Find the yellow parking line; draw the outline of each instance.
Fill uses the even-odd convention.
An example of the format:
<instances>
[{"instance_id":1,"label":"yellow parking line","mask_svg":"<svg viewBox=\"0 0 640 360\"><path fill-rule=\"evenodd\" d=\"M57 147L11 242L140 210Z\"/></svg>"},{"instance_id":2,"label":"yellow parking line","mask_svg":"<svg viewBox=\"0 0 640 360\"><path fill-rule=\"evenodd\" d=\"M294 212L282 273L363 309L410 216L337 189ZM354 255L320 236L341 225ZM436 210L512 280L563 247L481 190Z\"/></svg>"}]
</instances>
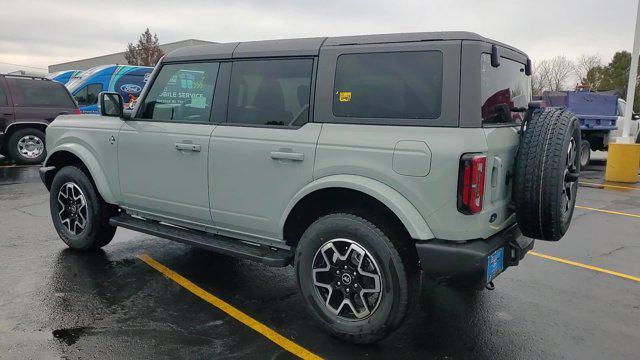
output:
<instances>
[{"instance_id":1,"label":"yellow parking line","mask_svg":"<svg viewBox=\"0 0 640 360\"><path fill-rule=\"evenodd\" d=\"M322 358L290 340L258 321L221 299L211 294L177 273L158 262L146 254L140 254L138 258L168 278L202 299L221 310L229 315L267 338L291 353L303 359L322 359Z\"/></svg>"},{"instance_id":2,"label":"yellow parking line","mask_svg":"<svg viewBox=\"0 0 640 360\"><path fill-rule=\"evenodd\" d=\"M605 209L601 209L583 206L577 205L574 207L581 209L599 212L610 214L627 216L629 217L640 218L640 214L635 214L616 211L607 210Z\"/></svg>"},{"instance_id":3,"label":"yellow parking line","mask_svg":"<svg viewBox=\"0 0 640 360\"><path fill-rule=\"evenodd\" d=\"M636 190L640 191L640 187L627 186L613 185L597 183L579 181L579 184L594 186L601 186L607 188L625 189L630 190Z\"/></svg>"},{"instance_id":4,"label":"yellow parking line","mask_svg":"<svg viewBox=\"0 0 640 360\"><path fill-rule=\"evenodd\" d=\"M615 276L627 279L638 282L640 282L640 277L638 277L614 271L593 266L572 261L548 255L535 252L536 251L529 251L529 254L539 257L563 263L570 265L587 269L598 272L604 273Z\"/></svg>"}]
</instances>

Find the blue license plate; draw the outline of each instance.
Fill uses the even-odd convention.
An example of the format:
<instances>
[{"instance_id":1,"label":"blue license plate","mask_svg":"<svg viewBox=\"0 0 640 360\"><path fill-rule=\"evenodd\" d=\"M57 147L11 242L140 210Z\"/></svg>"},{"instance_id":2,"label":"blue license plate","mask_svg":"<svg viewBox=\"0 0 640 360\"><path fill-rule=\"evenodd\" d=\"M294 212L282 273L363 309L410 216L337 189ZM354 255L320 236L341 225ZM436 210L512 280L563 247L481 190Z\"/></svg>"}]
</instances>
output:
<instances>
[{"instance_id":1,"label":"blue license plate","mask_svg":"<svg viewBox=\"0 0 640 360\"><path fill-rule=\"evenodd\" d=\"M487 283L491 282L503 269L504 257L504 246L495 251L487 257Z\"/></svg>"}]
</instances>

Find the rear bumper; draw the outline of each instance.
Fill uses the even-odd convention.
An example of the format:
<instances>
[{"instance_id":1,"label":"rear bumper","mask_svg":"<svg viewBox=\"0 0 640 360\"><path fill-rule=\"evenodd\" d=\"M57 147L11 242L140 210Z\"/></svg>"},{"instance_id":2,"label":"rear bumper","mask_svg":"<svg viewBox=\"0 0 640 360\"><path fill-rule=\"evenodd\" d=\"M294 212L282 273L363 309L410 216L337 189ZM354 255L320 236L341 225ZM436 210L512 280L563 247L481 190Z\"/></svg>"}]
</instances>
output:
<instances>
[{"instance_id":1,"label":"rear bumper","mask_svg":"<svg viewBox=\"0 0 640 360\"><path fill-rule=\"evenodd\" d=\"M442 284L476 288L481 289L487 285L487 268L488 256L504 246L503 272L508 267L517 265L527 252L533 248L534 240L521 236L521 232L517 224L515 224L487 239L468 241L463 243L441 240L420 241L415 244L424 274Z\"/></svg>"}]
</instances>

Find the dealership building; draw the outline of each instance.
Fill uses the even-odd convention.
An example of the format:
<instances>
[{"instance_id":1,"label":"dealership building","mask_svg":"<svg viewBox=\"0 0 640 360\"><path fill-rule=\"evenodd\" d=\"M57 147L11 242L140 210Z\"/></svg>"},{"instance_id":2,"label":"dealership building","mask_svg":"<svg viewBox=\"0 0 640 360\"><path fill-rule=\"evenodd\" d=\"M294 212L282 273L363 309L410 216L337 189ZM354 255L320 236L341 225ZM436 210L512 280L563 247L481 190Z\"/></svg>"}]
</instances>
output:
<instances>
[{"instance_id":1,"label":"dealership building","mask_svg":"<svg viewBox=\"0 0 640 360\"><path fill-rule=\"evenodd\" d=\"M127 61L124 56L124 52L119 52L90 58L77 60L58 64L49 65L48 68L49 73L66 70L86 70L96 66L114 64L127 64ZM165 54L182 47L197 45L211 44L212 42L194 39L190 39L181 41L158 45Z\"/></svg>"}]
</instances>

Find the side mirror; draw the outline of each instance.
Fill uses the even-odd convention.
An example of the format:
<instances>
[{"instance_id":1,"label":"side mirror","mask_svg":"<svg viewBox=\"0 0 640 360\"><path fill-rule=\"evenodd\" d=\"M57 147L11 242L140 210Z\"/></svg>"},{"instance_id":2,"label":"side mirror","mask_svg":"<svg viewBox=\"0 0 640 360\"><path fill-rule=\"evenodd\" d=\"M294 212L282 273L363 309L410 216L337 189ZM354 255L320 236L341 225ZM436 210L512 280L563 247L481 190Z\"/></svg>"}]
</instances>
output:
<instances>
[{"instance_id":1,"label":"side mirror","mask_svg":"<svg viewBox=\"0 0 640 360\"><path fill-rule=\"evenodd\" d=\"M124 112L124 105L123 100L120 94L113 92L101 92L99 95L99 101L100 113L102 116L117 117L122 117Z\"/></svg>"}]
</instances>

